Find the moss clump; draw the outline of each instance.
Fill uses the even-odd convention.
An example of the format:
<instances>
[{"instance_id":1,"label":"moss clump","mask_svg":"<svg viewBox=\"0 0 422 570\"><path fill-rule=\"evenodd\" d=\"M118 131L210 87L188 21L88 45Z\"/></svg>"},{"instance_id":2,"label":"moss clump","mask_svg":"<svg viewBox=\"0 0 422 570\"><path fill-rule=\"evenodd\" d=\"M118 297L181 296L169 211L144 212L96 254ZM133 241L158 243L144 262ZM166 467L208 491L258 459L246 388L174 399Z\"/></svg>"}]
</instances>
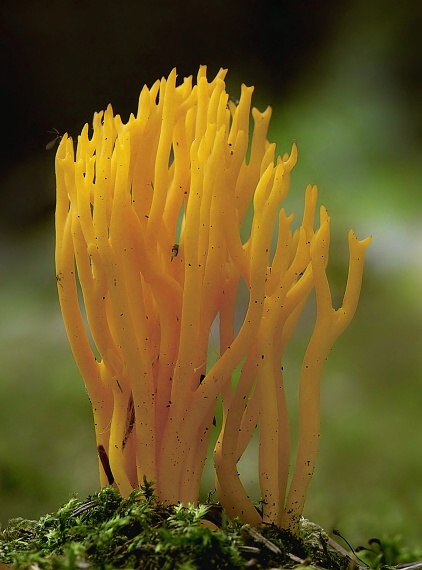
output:
<instances>
[{"instance_id":1,"label":"moss clump","mask_svg":"<svg viewBox=\"0 0 422 570\"><path fill-rule=\"evenodd\" d=\"M304 564L322 567L332 570L345 570L351 561L350 557L341 555L330 547L329 538L319 527L304 521L297 538L270 524L256 530L237 521L229 522L217 505L183 506L164 506L155 496L151 484L145 483L141 489L133 491L125 500L113 488L107 487L83 502L73 498L55 513L43 517L37 521L12 519L7 528L0 532L0 562L13 565L15 569L73 570L127 568L140 568L148 570L240 569L250 567L258 569L269 568L292 568Z\"/></svg>"},{"instance_id":2,"label":"moss clump","mask_svg":"<svg viewBox=\"0 0 422 570\"><path fill-rule=\"evenodd\" d=\"M214 532L199 525L209 507L164 507L154 496L151 486L147 484L140 490L133 491L125 500L112 488L105 488L82 503L73 498L56 513L42 517L39 521L12 520L7 528L0 535L0 560L6 563L12 563L19 569L38 567L43 569L124 568L164 569L205 567L206 560L213 562L217 568L241 568L243 561L235 545L235 539L222 531Z\"/></svg>"}]
</instances>

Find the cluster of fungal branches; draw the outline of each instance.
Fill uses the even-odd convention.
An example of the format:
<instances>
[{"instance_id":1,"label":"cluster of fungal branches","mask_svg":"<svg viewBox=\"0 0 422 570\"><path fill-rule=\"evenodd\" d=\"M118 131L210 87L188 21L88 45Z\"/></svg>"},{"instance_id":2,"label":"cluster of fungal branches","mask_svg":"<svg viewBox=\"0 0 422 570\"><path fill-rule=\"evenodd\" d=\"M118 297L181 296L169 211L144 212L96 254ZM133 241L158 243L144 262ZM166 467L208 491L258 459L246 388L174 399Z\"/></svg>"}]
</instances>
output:
<instances>
[{"instance_id":1,"label":"cluster of fungal branches","mask_svg":"<svg viewBox=\"0 0 422 570\"><path fill-rule=\"evenodd\" d=\"M322 206L316 219L317 187L307 187L301 227L291 230L293 217L282 208L298 153L294 144L290 154L276 157L276 146L266 141L271 109L260 112L251 106L252 87L242 86L240 101L232 102L225 89L225 69L208 82L205 67L201 67L194 85L191 76L176 86L176 70L140 93L138 112L125 123L109 108L94 115L92 136L86 124L75 146L71 138L63 135L57 153L56 262L60 303L71 348L85 382L93 409L102 485L113 484L125 497L146 479L154 481L159 499L169 503L196 502L218 398L222 403L222 419L213 456L218 497L228 514L256 526L261 520L294 530L300 518L318 450L319 420L319 388L323 365L333 344L353 317L360 293L365 250L370 240L359 241L352 231L349 235L349 274L342 306L334 310L326 274L330 236L330 219ZM314 289L316 297L316 322L306 350L298 382L300 427L295 466L288 487L291 447L282 365L285 351L308 297ZM236 467L257 428L259 440L258 476L264 512L258 513L243 486ZM214 322L219 326L218 358L209 366L209 335ZM240 323L236 323L240 289L247 290L247 303Z\"/></svg>"}]
</instances>

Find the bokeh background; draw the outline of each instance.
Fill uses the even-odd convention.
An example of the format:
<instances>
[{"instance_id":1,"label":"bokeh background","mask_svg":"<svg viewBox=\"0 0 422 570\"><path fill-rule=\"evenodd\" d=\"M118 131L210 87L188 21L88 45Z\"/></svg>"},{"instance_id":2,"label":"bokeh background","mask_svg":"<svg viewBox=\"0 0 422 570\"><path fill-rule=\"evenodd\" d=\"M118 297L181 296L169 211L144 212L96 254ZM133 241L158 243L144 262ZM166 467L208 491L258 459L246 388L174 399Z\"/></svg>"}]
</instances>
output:
<instances>
[{"instance_id":1,"label":"bokeh background","mask_svg":"<svg viewBox=\"0 0 422 570\"><path fill-rule=\"evenodd\" d=\"M0 90L2 101L2 141L0 187L0 524L12 517L34 518L55 509L75 491L82 497L98 488L97 462L89 402L68 347L57 302L54 263L54 151L45 151L52 128L77 136L85 122L111 102L124 119L136 109L139 90L177 67L180 77L196 73L199 64L208 64L210 76L221 67L229 67L228 90L236 98L242 82L256 87L253 103L262 110L269 104L274 108L270 137L284 153L295 140L299 147L299 162L292 177L292 186L287 208L301 209L305 185L315 182L332 217L333 234L329 272L335 297L340 302L347 266L347 232L352 226L360 238L372 235L360 305L355 320L337 344L326 367L322 390L322 438L316 473L309 492L305 515L329 530L336 526L355 546L373 536L402 535L404 544L422 547L422 300L422 124L421 94L422 6L419 0L391 1L337 0L223 0L182 2L133 0L118 2L79 0L5 0L0 6ZM305 339L300 330L291 347L287 377L290 397L295 398L295 376Z\"/></svg>"}]
</instances>

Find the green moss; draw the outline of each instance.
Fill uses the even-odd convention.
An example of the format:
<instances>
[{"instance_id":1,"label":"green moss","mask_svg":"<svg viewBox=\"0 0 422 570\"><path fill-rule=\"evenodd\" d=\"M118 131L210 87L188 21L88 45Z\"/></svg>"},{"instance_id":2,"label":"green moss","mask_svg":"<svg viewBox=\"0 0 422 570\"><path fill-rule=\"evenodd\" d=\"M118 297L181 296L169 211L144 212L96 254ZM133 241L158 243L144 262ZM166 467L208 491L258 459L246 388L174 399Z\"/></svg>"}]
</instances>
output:
<instances>
[{"instance_id":1,"label":"green moss","mask_svg":"<svg viewBox=\"0 0 422 570\"><path fill-rule=\"evenodd\" d=\"M299 536L294 537L270 524L256 530L237 521L228 522L217 505L164 506L155 496L151 484L146 483L124 500L114 489L107 487L83 502L73 498L55 513L47 515L36 521L13 519L0 534L0 562L13 565L17 569L73 570L127 568L140 568L148 570L240 569L250 567L256 569L280 567L293 568L304 563L334 570L346 570L351 560L330 548L329 539L322 529L306 521L301 526ZM212 527L211 521L218 523Z\"/></svg>"},{"instance_id":2,"label":"green moss","mask_svg":"<svg viewBox=\"0 0 422 570\"><path fill-rule=\"evenodd\" d=\"M372 569L389 568L400 565L401 570L406 570L406 565L410 568L422 567L422 548L410 550L402 546L400 535L392 538L382 538L384 539L372 538L369 539L366 546L360 546L356 547L355 551L362 562ZM418 563L415 564L414 560L418 560Z\"/></svg>"}]
</instances>

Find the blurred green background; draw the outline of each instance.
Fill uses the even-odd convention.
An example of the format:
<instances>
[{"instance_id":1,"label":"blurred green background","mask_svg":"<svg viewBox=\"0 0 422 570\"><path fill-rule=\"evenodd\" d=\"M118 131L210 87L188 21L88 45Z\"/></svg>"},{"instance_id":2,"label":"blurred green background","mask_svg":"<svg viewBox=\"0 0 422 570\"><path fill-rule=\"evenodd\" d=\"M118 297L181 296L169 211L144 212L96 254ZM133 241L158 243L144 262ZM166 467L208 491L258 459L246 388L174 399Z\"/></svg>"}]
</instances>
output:
<instances>
[{"instance_id":1,"label":"blurred green background","mask_svg":"<svg viewBox=\"0 0 422 570\"><path fill-rule=\"evenodd\" d=\"M360 306L352 325L339 340L327 364L322 389L322 438L316 472L309 492L305 515L329 530L336 526L355 545L373 536L402 534L405 544L422 546L420 523L422 519L422 224L421 1L411 0L402 3L326 0L277 2L252 0L171 3L129 0L125 2L43 1L4 1L0 9L2 121L3 138L0 179L0 524L12 517L34 518L55 509L75 491L82 497L98 488L97 461L89 401L68 347L57 302L54 263L54 151L45 152L51 128L76 136L93 114L111 102L124 119L136 109L139 90L176 67L181 77L196 73L199 64L208 64L210 76L220 67L229 67L228 90L236 98L242 81L256 86L254 102L262 111L268 103L274 108L270 139L276 141L280 153L289 150L293 140L299 145L299 162L294 171L287 207L301 214L305 185L312 182L320 187L320 198L333 218L330 275L335 299L340 303L346 273L348 229L353 227L361 239L372 234ZM295 376L306 337L300 328L292 344L286 369L289 394L295 399ZM245 475L245 484L253 484L252 475Z\"/></svg>"}]
</instances>

